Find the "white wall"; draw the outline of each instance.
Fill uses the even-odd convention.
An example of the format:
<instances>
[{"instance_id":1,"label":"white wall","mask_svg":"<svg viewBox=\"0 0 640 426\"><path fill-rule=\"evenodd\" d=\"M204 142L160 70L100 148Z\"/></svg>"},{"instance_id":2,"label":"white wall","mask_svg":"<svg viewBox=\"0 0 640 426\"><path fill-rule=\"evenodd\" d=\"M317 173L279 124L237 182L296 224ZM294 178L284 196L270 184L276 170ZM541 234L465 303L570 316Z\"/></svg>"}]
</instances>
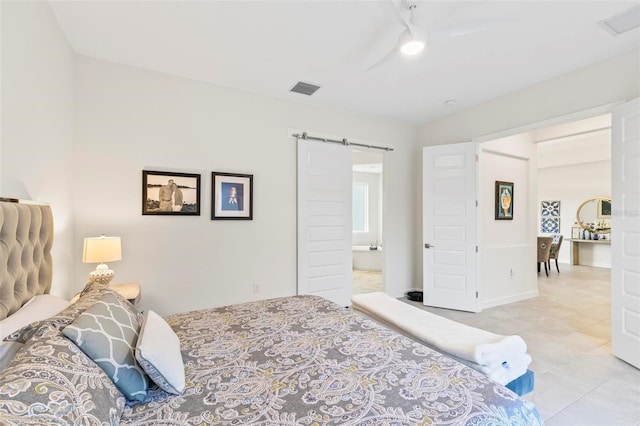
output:
<instances>
[{"instance_id":1,"label":"white wall","mask_svg":"<svg viewBox=\"0 0 640 426\"><path fill-rule=\"evenodd\" d=\"M75 259L81 258L82 237L102 234L122 236L123 260L110 265L116 272L115 281L140 281L143 289L142 308L155 310L163 314L296 293L296 156L294 140L287 136L290 129L301 129L312 134L322 133L394 146L397 150L385 154L385 186L409 188L407 192L387 193L385 211L386 247L389 251L385 272L386 288L390 295L399 295L413 286L415 202L411 196L416 187L416 127L362 116L306 106L195 81L78 56L76 63L76 160L74 170L76 233ZM141 216L141 173L143 169L183 171L202 174L202 208L200 217ZM210 172L214 170L254 174L254 221L210 221L211 188ZM87 274L93 267L77 263L77 276ZM252 293L253 283L260 283L261 293Z\"/></svg>"},{"instance_id":2,"label":"white wall","mask_svg":"<svg viewBox=\"0 0 640 426\"><path fill-rule=\"evenodd\" d=\"M74 278L74 271L72 190L73 124L74 117L73 82L74 55L62 33L48 4L41 1L17 2L1 1L0 5L1 11L1 75L0 196L28 199L51 203L55 222L55 234L52 252L54 273L51 293L70 297L77 288Z\"/></svg>"},{"instance_id":3,"label":"white wall","mask_svg":"<svg viewBox=\"0 0 640 426\"><path fill-rule=\"evenodd\" d=\"M536 213L528 207L537 201L536 179L536 162L537 150L530 133L526 133L480 144L478 175L478 238L479 242L478 267L478 286L480 307L484 309L533 297L538 295L536 275L531 272L535 270L536 248ZM505 181L515 183L512 197L513 213L513 220L495 220L495 181Z\"/></svg>"},{"instance_id":4,"label":"white wall","mask_svg":"<svg viewBox=\"0 0 640 426\"><path fill-rule=\"evenodd\" d=\"M475 138L547 120L600 106L631 99L640 96L640 50L635 50L550 79L477 106L426 124L419 128L419 141L424 146L469 141Z\"/></svg>"},{"instance_id":5,"label":"white wall","mask_svg":"<svg viewBox=\"0 0 640 426\"><path fill-rule=\"evenodd\" d=\"M534 124L598 107L631 99L640 96L640 49L614 57L545 81L497 99L426 124L420 127L418 138L420 146L426 146L469 141L493 134L504 133L502 136L521 133L532 128ZM421 210L416 223L417 234L422 235ZM416 277L422 277L422 264L417 262ZM416 253L422 253L422 246L418 240L415 247ZM417 206L421 206L421 189L415 193L418 200ZM513 133L510 129L519 129Z\"/></svg>"}]
</instances>

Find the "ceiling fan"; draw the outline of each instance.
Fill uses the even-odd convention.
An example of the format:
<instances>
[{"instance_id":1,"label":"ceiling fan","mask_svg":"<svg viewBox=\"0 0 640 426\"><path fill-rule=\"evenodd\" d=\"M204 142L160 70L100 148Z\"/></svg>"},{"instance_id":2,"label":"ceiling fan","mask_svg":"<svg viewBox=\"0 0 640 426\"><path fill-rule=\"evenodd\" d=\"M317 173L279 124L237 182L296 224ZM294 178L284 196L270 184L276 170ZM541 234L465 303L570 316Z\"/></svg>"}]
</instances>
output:
<instances>
[{"instance_id":1,"label":"ceiling fan","mask_svg":"<svg viewBox=\"0 0 640 426\"><path fill-rule=\"evenodd\" d=\"M404 29L400 34L396 45L380 59L369 66L365 69L368 71L378 67L389 61L398 55L413 56L420 54L431 40L460 36L492 28L505 23L504 19L482 19L470 21L439 29L436 31L425 31L414 23L414 12L419 5L413 0L390 0L394 7L399 23L403 25Z\"/></svg>"}]
</instances>

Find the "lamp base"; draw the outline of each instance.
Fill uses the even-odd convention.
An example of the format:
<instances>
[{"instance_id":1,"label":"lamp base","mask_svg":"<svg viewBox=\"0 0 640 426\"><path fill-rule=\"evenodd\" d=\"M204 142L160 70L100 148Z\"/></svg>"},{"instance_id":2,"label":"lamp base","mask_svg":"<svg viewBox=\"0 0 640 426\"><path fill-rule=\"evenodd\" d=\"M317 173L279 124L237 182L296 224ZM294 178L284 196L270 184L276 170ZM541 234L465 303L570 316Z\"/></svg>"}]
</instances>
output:
<instances>
[{"instance_id":1,"label":"lamp base","mask_svg":"<svg viewBox=\"0 0 640 426\"><path fill-rule=\"evenodd\" d=\"M89 282L96 283L104 285L108 285L111 281L115 275L114 271L109 269L102 269L93 271L89 275Z\"/></svg>"}]
</instances>

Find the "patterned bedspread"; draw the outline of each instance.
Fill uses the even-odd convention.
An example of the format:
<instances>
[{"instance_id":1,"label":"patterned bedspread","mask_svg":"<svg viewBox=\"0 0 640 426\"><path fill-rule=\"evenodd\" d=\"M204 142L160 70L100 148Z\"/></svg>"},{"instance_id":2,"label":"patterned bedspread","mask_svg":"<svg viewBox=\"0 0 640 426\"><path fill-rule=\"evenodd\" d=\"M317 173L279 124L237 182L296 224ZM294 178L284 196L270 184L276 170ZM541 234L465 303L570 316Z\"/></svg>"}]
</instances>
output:
<instances>
[{"instance_id":1,"label":"patterned bedspread","mask_svg":"<svg viewBox=\"0 0 640 426\"><path fill-rule=\"evenodd\" d=\"M121 425L199 425L222 424L335 425L540 425L542 421L533 405L472 369L322 298L310 296L300 296L248 303L221 308L177 314L166 319L180 338L188 385L182 395L170 395L158 390L150 392L146 401L126 407L121 419Z\"/></svg>"}]
</instances>

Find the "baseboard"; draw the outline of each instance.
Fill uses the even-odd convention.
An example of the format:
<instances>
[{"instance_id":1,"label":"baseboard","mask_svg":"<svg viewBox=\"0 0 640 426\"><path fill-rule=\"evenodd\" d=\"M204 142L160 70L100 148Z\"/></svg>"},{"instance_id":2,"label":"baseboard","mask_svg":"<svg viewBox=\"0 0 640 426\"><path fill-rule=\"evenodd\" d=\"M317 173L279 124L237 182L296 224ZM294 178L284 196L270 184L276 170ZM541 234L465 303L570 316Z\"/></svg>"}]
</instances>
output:
<instances>
[{"instance_id":1,"label":"baseboard","mask_svg":"<svg viewBox=\"0 0 640 426\"><path fill-rule=\"evenodd\" d=\"M534 298L539 296L539 290L533 290L528 292L520 293L504 297L497 298L483 301L480 302L480 308L484 310L490 308L507 304L529 299Z\"/></svg>"}]
</instances>

